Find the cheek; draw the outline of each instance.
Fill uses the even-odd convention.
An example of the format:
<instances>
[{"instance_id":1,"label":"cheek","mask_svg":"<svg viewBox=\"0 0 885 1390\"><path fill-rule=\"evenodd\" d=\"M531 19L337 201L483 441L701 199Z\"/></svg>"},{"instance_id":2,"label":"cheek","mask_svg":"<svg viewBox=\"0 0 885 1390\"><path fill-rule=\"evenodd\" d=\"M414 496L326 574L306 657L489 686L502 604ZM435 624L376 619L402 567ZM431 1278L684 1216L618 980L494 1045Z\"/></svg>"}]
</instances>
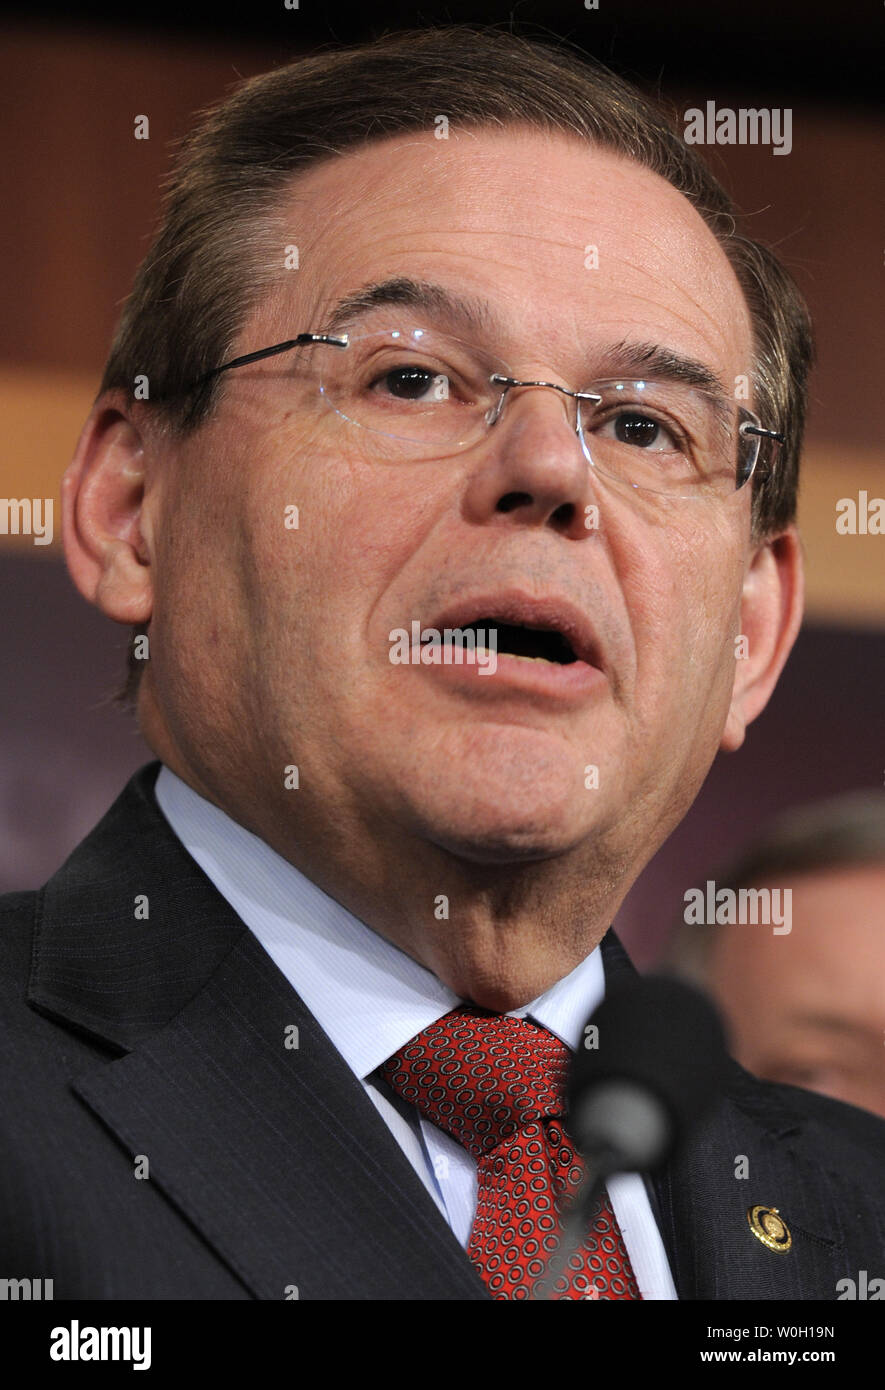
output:
<instances>
[{"instance_id":1,"label":"cheek","mask_svg":"<svg viewBox=\"0 0 885 1390\"><path fill-rule=\"evenodd\" d=\"M690 649L718 652L726 641L730 647L737 624L743 575L744 551L738 532L725 526L715 515L700 517L700 524L691 531L682 530L672 539L672 562L676 587L680 595L686 635Z\"/></svg>"},{"instance_id":2,"label":"cheek","mask_svg":"<svg viewBox=\"0 0 885 1390\"><path fill-rule=\"evenodd\" d=\"M408 571L411 560L445 508L445 494L451 492L451 480L430 465L392 467L367 458L357 432L341 438L347 427L334 420L320 422L308 430L268 430L253 459L256 482L242 502L242 541L238 564L247 595L253 630L261 632L265 644L275 630L275 640L286 645L294 634L309 640L310 650L329 671L352 661L354 645L364 651L372 614L389 589Z\"/></svg>"},{"instance_id":3,"label":"cheek","mask_svg":"<svg viewBox=\"0 0 885 1390\"><path fill-rule=\"evenodd\" d=\"M723 535L720 526L705 527L692 515L690 527L684 514L647 523L632 533L629 558L620 573L636 646L637 684L648 702L644 707L651 713L666 711L668 719L674 707L687 704L688 709L707 699L721 679L729 689L734 670L729 668L727 683L722 675L727 655L732 652L740 592L741 563L734 537Z\"/></svg>"},{"instance_id":4,"label":"cheek","mask_svg":"<svg viewBox=\"0 0 885 1390\"><path fill-rule=\"evenodd\" d=\"M234 591L230 578L234 563L234 535L230 520L240 506L240 499L228 484L225 469L215 470L204 463L212 449L209 441L198 459L180 458L174 485L166 499L157 535L155 597L152 626L159 639L188 650L205 645L218 645L227 635Z\"/></svg>"}]
</instances>

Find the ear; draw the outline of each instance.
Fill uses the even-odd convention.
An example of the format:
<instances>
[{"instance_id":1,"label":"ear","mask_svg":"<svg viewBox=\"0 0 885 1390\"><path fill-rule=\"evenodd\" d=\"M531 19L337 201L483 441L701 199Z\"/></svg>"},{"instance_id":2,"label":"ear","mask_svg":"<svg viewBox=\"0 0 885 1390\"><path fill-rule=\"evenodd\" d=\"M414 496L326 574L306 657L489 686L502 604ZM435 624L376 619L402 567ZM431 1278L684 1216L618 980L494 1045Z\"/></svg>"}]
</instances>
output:
<instances>
[{"instance_id":1,"label":"ear","mask_svg":"<svg viewBox=\"0 0 885 1390\"><path fill-rule=\"evenodd\" d=\"M96 403L82 431L74 455L61 484L64 553L73 582L85 598L113 620L129 625L149 621L152 609L152 581L148 527L144 511L145 489L145 451L142 436L134 421L131 402L122 391L106 392Z\"/></svg>"},{"instance_id":2,"label":"ear","mask_svg":"<svg viewBox=\"0 0 885 1390\"><path fill-rule=\"evenodd\" d=\"M741 649L746 655L739 655L736 647L735 676L732 699L721 742L722 750L735 751L743 744L746 728L766 706L801 627L804 603L804 574L800 539L794 526L787 531L760 544L750 557L742 591L740 636L746 640Z\"/></svg>"}]
</instances>

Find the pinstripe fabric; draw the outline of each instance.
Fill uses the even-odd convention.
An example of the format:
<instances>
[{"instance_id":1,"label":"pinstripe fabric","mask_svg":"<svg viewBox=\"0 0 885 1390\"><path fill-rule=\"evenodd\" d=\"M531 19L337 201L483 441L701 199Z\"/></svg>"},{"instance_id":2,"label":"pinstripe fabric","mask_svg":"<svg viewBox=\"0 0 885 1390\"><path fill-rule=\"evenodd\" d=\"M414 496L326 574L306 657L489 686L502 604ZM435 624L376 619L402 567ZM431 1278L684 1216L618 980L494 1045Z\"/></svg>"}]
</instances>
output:
<instances>
[{"instance_id":1,"label":"pinstripe fabric","mask_svg":"<svg viewBox=\"0 0 885 1390\"><path fill-rule=\"evenodd\" d=\"M285 978L171 833L152 796L158 763L138 772L100 824L38 894L14 894L0 900L0 1256L9 1275L53 1278L56 1298L270 1299L300 1298L456 1300L488 1298L462 1249L356 1078ZM874 1116L796 1089L759 1083L735 1065L720 1108L649 1188L680 1298L834 1299L836 1280L885 1265L885 1124ZM753 1201L778 1206L794 1234L789 1254L770 1252L750 1233L745 1212ZM611 932L602 943L607 978L633 969ZM135 919L133 905L138 893L150 899L149 919ZM289 1051L282 1040L292 1024L299 1029L299 1048ZM748 1158L749 1180L735 1179L736 1156Z\"/></svg>"}]
</instances>

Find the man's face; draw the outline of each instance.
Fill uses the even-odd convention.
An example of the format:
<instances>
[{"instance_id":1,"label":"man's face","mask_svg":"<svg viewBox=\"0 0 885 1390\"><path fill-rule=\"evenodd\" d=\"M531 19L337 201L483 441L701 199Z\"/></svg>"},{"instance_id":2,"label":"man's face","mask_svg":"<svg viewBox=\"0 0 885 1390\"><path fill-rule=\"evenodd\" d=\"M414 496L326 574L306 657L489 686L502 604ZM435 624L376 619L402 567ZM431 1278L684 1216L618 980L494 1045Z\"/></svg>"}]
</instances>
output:
<instances>
[{"instance_id":1,"label":"man's face","mask_svg":"<svg viewBox=\"0 0 885 1390\"><path fill-rule=\"evenodd\" d=\"M825 869L764 886L791 893L791 932L782 935L760 925L734 925L720 930L712 953L707 984L732 1029L735 1057L751 1071L767 1079L805 1087L885 1116L885 866L871 864Z\"/></svg>"},{"instance_id":2,"label":"man's face","mask_svg":"<svg viewBox=\"0 0 885 1390\"><path fill-rule=\"evenodd\" d=\"M309 813L348 834L354 823L435 844L477 863L542 858L593 845L617 872L649 856L691 803L722 738L735 676L734 644L749 548L749 487L730 499L678 500L638 494L589 468L574 430L574 403L552 391L515 391L497 425L470 448L442 458L379 458L377 441L330 409L287 354L229 373L217 415L180 448L160 479L152 538L156 576L151 648L152 695L183 761L222 802L274 806L274 815ZM489 305L482 347L506 360L517 376L579 388L605 375L616 344L654 344L707 365L728 390L751 366L751 329L743 297L722 250L689 203L662 179L632 163L568 138L511 130L397 137L325 163L294 184L280 253L297 243L300 263L246 323L234 350L242 354L323 326L337 301L367 286L404 276ZM558 612L580 615L595 658L581 672L499 657L497 670L391 663L391 631L442 625L443 614L506 615L515 607L547 626ZM426 311L389 305L350 325L350 332L453 327ZM300 791L283 792L284 768L298 764ZM298 506L298 530L285 527L286 507ZM600 509L597 529L584 524L592 506Z\"/></svg>"}]
</instances>

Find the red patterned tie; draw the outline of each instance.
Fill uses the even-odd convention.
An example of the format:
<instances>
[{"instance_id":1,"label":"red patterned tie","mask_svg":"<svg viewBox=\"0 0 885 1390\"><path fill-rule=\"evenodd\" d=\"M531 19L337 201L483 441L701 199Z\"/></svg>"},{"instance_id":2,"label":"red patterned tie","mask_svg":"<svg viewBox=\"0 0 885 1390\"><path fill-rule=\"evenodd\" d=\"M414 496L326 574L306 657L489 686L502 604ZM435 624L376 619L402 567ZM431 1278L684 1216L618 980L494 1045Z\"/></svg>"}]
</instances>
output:
<instances>
[{"instance_id":1,"label":"red patterned tie","mask_svg":"<svg viewBox=\"0 0 885 1390\"><path fill-rule=\"evenodd\" d=\"M583 1175L583 1163L563 1129L564 1088L569 1052L547 1029L528 1021L461 1005L419 1034L380 1068L388 1083L426 1118L458 1140L477 1159L478 1185L477 1211L466 1252L496 1299L525 1299L531 1296L559 1239L558 1207L565 1191L575 1189ZM586 1241L555 1285L554 1298L619 1300L641 1298L613 1210L604 1194Z\"/></svg>"}]
</instances>

